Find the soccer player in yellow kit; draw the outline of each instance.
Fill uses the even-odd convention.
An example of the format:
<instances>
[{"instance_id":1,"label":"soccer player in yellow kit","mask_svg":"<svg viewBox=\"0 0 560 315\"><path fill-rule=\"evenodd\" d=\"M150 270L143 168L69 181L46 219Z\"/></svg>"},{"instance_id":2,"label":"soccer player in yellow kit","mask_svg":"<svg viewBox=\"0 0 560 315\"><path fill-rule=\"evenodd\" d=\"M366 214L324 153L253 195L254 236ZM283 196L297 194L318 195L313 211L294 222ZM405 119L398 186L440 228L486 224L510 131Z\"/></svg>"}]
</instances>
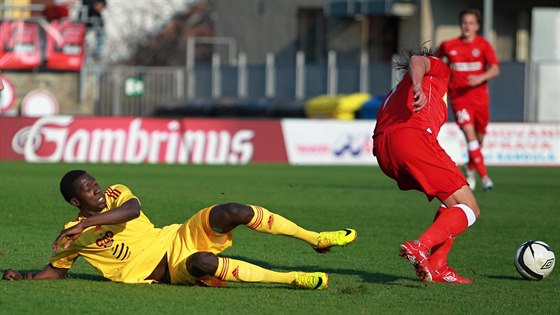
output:
<instances>
[{"instance_id":1,"label":"soccer player in yellow kit","mask_svg":"<svg viewBox=\"0 0 560 315\"><path fill-rule=\"evenodd\" d=\"M72 170L64 175L59 187L65 200L79 209L78 217L65 225L52 246L53 252L48 265L38 272L23 274L10 268L4 272L3 279L12 280L64 278L78 257L82 256L106 278L115 282L134 283L162 283L213 286L223 286L228 282L251 282L287 284L306 289L325 289L328 285L328 274L321 272L306 273L297 271L281 272L269 270L244 261L216 255L232 245L232 230L239 225L244 225L256 231L271 234L290 236L307 242L318 252L325 253L333 246L346 246L356 240L357 232L352 229L330 232L315 232L303 229L291 221L260 206L231 203L215 205L201 210L182 224L174 224L157 229L140 209L140 202L127 186L120 184L112 185L104 193L95 178L83 170Z\"/></svg>"}]
</instances>

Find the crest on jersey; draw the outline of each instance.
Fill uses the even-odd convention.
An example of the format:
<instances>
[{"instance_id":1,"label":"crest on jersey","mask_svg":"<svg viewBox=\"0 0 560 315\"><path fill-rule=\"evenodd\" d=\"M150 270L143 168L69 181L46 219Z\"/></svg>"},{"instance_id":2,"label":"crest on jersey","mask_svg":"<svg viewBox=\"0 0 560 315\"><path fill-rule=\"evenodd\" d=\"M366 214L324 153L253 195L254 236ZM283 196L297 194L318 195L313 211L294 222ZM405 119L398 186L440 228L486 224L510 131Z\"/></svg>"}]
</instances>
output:
<instances>
[{"instance_id":1,"label":"crest on jersey","mask_svg":"<svg viewBox=\"0 0 560 315\"><path fill-rule=\"evenodd\" d=\"M111 231L107 231L106 233L96 240L96 244L98 247L105 248L110 248L113 244L114 240L113 239L114 233Z\"/></svg>"},{"instance_id":2,"label":"crest on jersey","mask_svg":"<svg viewBox=\"0 0 560 315\"><path fill-rule=\"evenodd\" d=\"M475 57L481 56L480 55L480 50L478 48L474 48L472 51L472 55Z\"/></svg>"}]
</instances>

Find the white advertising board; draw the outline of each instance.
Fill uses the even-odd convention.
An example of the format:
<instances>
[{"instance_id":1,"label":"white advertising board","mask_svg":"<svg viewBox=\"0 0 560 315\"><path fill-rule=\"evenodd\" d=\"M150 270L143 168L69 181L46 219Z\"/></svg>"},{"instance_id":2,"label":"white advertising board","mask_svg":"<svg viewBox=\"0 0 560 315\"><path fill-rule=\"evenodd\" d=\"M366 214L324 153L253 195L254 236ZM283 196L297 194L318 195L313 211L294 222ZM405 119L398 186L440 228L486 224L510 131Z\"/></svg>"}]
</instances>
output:
<instances>
[{"instance_id":1,"label":"white advertising board","mask_svg":"<svg viewBox=\"0 0 560 315\"><path fill-rule=\"evenodd\" d=\"M371 152L373 142L371 138L375 124L374 120L360 120L348 121L305 119L286 119L281 122L289 164L327 165L332 164L376 165L377 161ZM483 146L483 153L487 165L546 166L560 166L560 124L526 123L491 123L488 128L488 133ZM440 144L457 164L465 164L468 160L466 143L462 134L456 124L450 122L442 126L438 138Z\"/></svg>"},{"instance_id":2,"label":"white advertising board","mask_svg":"<svg viewBox=\"0 0 560 315\"><path fill-rule=\"evenodd\" d=\"M560 123L496 123L488 125L488 133L483 146L483 151L485 162L489 165L508 165L531 166L535 165L544 166L560 166Z\"/></svg>"},{"instance_id":3,"label":"white advertising board","mask_svg":"<svg viewBox=\"0 0 560 315\"><path fill-rule=\"evenodd\" d=\"M289 164L377 164L376 160L371 153L372 145L372 135L375 124L375 121L369 120L355 120L351 121L341 120L295 119L284 119L282 122L282 127Z\"/></svg>"}]
</instances>

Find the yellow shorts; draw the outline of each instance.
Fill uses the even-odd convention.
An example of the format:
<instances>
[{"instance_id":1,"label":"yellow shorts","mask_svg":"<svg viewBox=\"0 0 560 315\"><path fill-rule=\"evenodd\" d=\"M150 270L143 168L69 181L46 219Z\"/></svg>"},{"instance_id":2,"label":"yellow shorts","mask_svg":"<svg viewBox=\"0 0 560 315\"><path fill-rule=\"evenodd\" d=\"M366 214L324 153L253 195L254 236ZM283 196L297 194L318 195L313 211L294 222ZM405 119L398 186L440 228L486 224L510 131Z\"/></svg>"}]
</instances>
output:
<instances>
[{"instance_id":1,"label":"yellow shorts","mask_svg":"<svg viewBox=\"0 0 560 315\"><path fill-rule=\"evenodd\" d=\"M216 233L210 228L209 219L209 214L213 206L201 210L190 218L180 226L168 252L168 263L170 279L171 284L187 284L191 285L195 284L196 278L189 274L186 267L186 261L189 256L197 252L210 252L217 254L223 251L232 245L232 236L231 232L224 234Z\"/></svg>"}]
</instances>

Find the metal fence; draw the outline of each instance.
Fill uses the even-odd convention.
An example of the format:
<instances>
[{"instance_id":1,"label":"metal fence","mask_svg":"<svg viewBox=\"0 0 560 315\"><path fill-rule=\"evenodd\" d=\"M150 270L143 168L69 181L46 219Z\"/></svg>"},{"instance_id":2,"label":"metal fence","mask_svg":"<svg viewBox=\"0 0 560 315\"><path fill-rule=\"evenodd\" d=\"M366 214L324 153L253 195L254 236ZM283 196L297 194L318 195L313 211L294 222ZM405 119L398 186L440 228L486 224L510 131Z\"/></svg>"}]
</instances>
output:
<instances>
[{"instance_id":1,"label":"metal fence","mask_svg":"<svg viewBox=\"0 0 560 315\"><path fill-rule=\"evenodd\" d=\"M99 72L95 104L95 115L132 116L152 116L158 108L187 106L190 101L210 106L225 99L251 103L259 99L267 99L282 100L288 102L297 100L303 103L306 99L325 94L346 94L360 92L365 92L375 95L383 95L396 83L396 77L389 63L364 65L357 64L321 65L306 65L301 69L295 64L235 66L229 65L196 65L189 76L187 68L177 67L151 67L117 66L103 69ZM527 115L527 106L533 106L527 96L530 89L534 89L527 74L527 65L523 63L505 63L500 66L502 74L490 82L491 110L492 121L523 121L532 120ZM188 77L195 80L189 86ZM94 71L87 68L83 71Z\"/></svg>"},{"instance_id":2,"label":"metal fence","mask_svg":"<svg viewBox=\"0 0 560 315\"><path fill-rule=\"evenodd\" d=\"M102 69L84 67L84 76L93 72L98 76L95 98L95 115L126 115L151 116L159 106L180 106L188 101L203 100L208 104L225 99L236 99L249 102L260 99L273 99L287 101L302 101L319 95L330 94L347 94L361 92L376 94L383 94L391 88L393 74L390 64L384 63L367 65L351 64L333 65L332 63L319 65L283 64L276 65L272 62L264 65L221 65L217 62L210 65L198 65L190 69L178 67L149 67L121 66L109 67Z\"/></svg>"},{"instance_id":3,"label":"metal fence","mask_svg":"<svg viewBox=\"0 0 560 315\"><path fill-rule=\"evenodd\" d=\"M179 99L183 97L185 84L184 75L184 69L173 67L148 67L126 66L114 66L97 73L97 90L95 102L95 114L100 115L123 116L149 116L153 114L155 107L175 99ZM90 72L94 72L91 68Z\"/></svg>"}]
</instances>

